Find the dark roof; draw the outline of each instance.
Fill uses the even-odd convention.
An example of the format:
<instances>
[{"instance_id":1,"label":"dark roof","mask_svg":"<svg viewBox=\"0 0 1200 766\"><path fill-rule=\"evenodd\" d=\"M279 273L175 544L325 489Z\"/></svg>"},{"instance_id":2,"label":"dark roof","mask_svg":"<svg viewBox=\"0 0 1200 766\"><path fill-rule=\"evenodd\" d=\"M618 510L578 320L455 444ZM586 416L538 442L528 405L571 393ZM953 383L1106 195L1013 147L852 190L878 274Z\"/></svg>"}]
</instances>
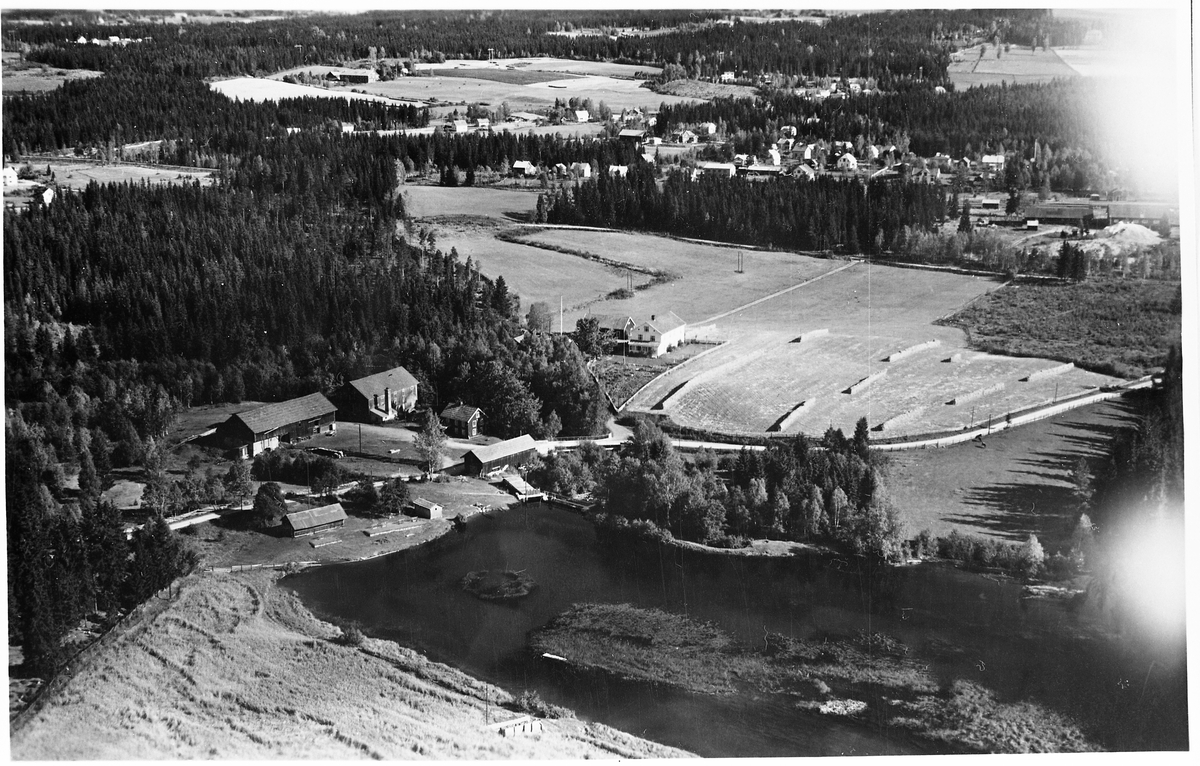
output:
<instances>
[{"instance_id":1,"label":"dark roof","mask_svg":"<svg viewBox=\"0 0 1200 766\"><path fill-rule=\"evenodd\" d=\"M483 413L478 407L462 404L446 407L441 414L442 418L466 422L470 420L476 413Z\"/></svg>"},{"instance_id":2,"label":"dark roof","mask_svg":"<svg viewBox=\"0 0 1200 766\"><path fill-rule=\"evenodd\" d=\"M430 510L443 508L440 504L423 498L415 498L410 501L410 505Z\"/></svg>"},{"instance_id":3,"label":"dark roof","mask_svg":"<svg viewBox=\"0 0 1200 766\"><path fill-rule=\"evenodd\" d=\"M476 448L467 453L472 456L482 464L516 455L525 452L536 449L536 443L532 436L526 434L521 436L494 444Z\"/></svg>"},{"instance_id":4,"label":"dark roof","mask_svg":"<svg viewBox=\"0 0 1200 766\"><path fill-rule=\"evenodd\" d=\"M230 418L237 418L256 434L266 433L281 427L335 413L337 408L322 394L315 393L309 395L282 402L265 405L251 410L235 414Z\"/></svg>"},{"instance_id":5,"label":"dark roof","mask_svg":"<svg viewBox=\"0 0 1200 766\"><path fill-rule=\"evenodd\" d=\"M389 388L393 391L398 391L417 386L418 382L404 367L398 367L348 382L352 387L369 400L375 395L383 393L385 388Z\"/></svg>"},{"instance_id":6,"label":"dark roof","mask_svg":"<svg viewBox=\"0 0 1200 766\"><path fill-rule=\"evenodd\" d=\"M1091 213L1091 204L1078 204L1074 205L1069 203L1056 205L1041 204L1032 206L1028 212L1030 216L1045 218L1082 218Z\"/></svg>"},{"instance_id":7,"label":"dark roof","mask_svg":"<svg viewBox=\"0 0 1200 766\"><path fill-rule=\"evenodd\" d=\"M630 324L636 324L632 317L626 314L609 314L607 315L592 315L592 318L596 319L600 329L615 331L624 332Z\"/></svg>"},{"instance_id":8,"label":"dark roof","mask_svg":"<svg viewBox=\"0 0 1200 766\"><path fill-rule=\"evenodd\" d=\"M346 521L347 515L339 502L329 505L295 512L285 515L285 519L292 528L298 531L312 528L339 521Z\"/></svg>"}]
</instances>

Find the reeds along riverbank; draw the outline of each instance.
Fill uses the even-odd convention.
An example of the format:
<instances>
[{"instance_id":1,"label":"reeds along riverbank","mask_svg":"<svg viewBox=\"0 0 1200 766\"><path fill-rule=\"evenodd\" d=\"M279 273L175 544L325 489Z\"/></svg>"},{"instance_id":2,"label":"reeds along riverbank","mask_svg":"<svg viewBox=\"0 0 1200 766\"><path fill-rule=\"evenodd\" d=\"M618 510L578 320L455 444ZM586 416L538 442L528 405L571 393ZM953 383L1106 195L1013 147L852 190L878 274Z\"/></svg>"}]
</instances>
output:
<instances>
[{"instance_id":1,"label":"reeds along riverbank","mask_svg":"<svg viewBox=\"0 0 1200 766\"><path fill-rule=\"evenodd\" d=\"M782 695L798 708L826 715L850 716L873 726L892 727L898 736L914 736L931 743L936 751L958 753L993 752L1072 752L1096 750L1073 722L1039 705L1027 702L1007 703L998 701L988 689L962 679L944 685L922 664L908 658L908 648L890 636L875 634L803 640L772 634L765 637L763 649L742 646L714 625L654 609L642 609L627 605L583 604L572 607L530 638L534 652L551 653L580 668L628 679L663 684L698 693L727 694L746 692Z\"/></svg>"},{"instance_id":2,"label":"reeds along riverbank","mask_svg":"<svg viewBox=\"0 0 1200 766\"><path fill-rule=\"evenodd\" d=\"M521 715L512 694L387 641L364 637L357 646L343 640L341 629L316 619L291 592L276 585L281 573L260 571L240 574L195 574L182 581L173 602L105 637L103 644L11 732L11 752L16 759L239 758L337 759L374 758L492 759L632 757L672 757L685 753L600 725L565 719L545 721L540 734L507 738L484 725Z\"/></svg>"}]
</instances>

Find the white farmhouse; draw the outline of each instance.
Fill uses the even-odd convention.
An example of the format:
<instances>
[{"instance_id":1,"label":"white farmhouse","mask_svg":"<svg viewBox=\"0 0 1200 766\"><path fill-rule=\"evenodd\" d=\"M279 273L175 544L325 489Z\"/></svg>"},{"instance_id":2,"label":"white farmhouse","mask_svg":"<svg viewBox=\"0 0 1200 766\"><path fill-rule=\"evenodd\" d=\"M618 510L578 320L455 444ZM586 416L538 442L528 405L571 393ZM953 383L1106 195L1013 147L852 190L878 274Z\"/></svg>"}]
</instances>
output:
<instances>
[{"instance_id":1,"label":"white farmhouse","mask_svg":"<svg viewBox=\"0 0 1200 766\"><path fill-rule=\"evenodd\" d=\"M629 330L628 348L631 355L641 355L656 357L683 343L686 327L686 323L671 311L664 314L651 314L649 318L639 323Z\"/></svg>"},{"instance_id":2,"label":"white farmhouse","mask_svg":"<svg viewBox=\"0 0 1200 766\"><path fill-rule=\"evenodd\" d=\"M837 167L841 170L852 171L857 169L857 160L853 154L847 152L840 156L837 161Z\"/></svg>"}]
</instances>

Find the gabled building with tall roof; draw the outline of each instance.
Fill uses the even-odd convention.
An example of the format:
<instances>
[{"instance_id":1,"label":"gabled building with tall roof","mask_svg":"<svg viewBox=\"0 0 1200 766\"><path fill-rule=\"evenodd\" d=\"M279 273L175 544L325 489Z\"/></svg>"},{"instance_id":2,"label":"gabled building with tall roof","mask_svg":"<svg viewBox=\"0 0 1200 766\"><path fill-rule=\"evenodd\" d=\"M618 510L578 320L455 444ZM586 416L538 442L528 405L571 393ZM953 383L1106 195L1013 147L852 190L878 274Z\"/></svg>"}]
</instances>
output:
<instances>
[{"instance_id":1,"label":"gabled building with tall roof","mask_svg":"<svg viewBox=\"0 0 1200 766\"><path fill-rule=\"evenodd\" d=\"M338 420L372 424L378 424L394 420L401 414L411 412L416 406L418 394L418 381L404 367L398 367L344 383L329 397L336 406Z\"/></svg>"}]
</instances>

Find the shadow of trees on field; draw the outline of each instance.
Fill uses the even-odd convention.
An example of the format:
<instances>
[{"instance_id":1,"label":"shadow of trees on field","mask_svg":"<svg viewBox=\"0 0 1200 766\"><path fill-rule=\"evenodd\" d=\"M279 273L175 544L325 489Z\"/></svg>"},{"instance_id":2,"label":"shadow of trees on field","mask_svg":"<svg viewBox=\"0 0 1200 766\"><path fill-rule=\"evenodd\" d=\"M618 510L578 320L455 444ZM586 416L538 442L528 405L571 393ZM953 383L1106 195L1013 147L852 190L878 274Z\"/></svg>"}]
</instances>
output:
<instances>
[{"instance_id":1,"label":"shadow of trees on field","mask_svg":"<svg viewBox=\"0 0 1200 766\"><path fill-rule=\"evenodd\" d=\"M1099 470L1115 435L1133 423L1137 408L1127 401L1113 403L1112 414L1099 422L1077 419L1056 423L1051 432L1061 448L1037 452L1013 459L1014 468L1008 472L1009 481L964 490L963 501L966 505L984 508L986 512L954 514L946 517L946 521L1015 542L1024 541L1031 532L1050 550L1057 548L1072 530L1080 509L1073 485L1073 471L1080 458L1089 459L1093 473Z\"/></svg>"}]
</instances>

